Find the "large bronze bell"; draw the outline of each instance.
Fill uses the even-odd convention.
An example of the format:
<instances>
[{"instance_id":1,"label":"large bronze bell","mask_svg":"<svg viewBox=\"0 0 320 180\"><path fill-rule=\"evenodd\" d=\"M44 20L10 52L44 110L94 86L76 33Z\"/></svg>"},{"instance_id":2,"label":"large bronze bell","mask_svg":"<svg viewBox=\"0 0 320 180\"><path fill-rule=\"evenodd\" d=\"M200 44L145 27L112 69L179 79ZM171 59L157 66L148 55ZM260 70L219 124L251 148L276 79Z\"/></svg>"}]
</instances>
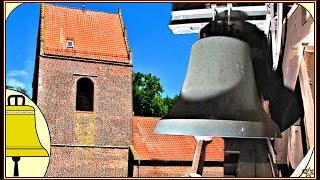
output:
<instances>
[{"instance_id":1,"label":"large bronze bell","mask_svg":"<svg viewBox=\"0 0 320 180\"><path fill-rule=\"evenodd\" d=\"M251 62L251 50L249 45L245 42L234 38L222 36L213 36L205 38L199 40L193 44L188 67L184 83L180 94L180 98L170 112L170 113L158 121L155 132L161 134L181 135L204 136L233 137L242 138L256 138L281 137L278 126L272 121L262 108L256 87L253 69Z\"/></svg>"}]
</instances>

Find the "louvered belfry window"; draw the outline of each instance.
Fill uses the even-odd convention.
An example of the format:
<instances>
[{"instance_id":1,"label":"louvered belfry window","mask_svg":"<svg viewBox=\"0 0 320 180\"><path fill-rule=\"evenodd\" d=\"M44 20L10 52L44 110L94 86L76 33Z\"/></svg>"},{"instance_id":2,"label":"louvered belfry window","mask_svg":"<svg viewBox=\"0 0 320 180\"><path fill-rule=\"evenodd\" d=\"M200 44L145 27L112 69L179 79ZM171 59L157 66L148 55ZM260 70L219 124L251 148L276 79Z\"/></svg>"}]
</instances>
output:
<instances>
[{"instance_id":1,"label":"louvered belfry window","mask_svg":"<svg viewBox=\"0 0 320 180\"><path fill-rule=\"evenodd\" d=\"M90 79L86 78L80 78L77 83L76 106L76 110L81 111L93 111L93 107L94 89L94 85L92 81Z\"/></svg>"}]
</instances>

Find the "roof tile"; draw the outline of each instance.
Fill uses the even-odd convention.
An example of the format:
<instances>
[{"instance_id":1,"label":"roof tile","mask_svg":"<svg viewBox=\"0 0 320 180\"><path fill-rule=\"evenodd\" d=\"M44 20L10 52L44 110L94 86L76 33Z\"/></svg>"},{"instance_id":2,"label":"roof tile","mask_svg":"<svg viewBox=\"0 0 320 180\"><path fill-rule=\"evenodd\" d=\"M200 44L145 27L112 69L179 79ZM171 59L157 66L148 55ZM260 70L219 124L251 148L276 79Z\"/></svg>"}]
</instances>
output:
<instances>
[{"instance_id":1,"label":"roof tile","mask_svg":"<svg viewBox=\"0 0 320 180\"><path fill-rule=\"evenodd\" d=\"M192 161L196 146L196 140L191 136L183 136L165 135L155 134L153 131L155 127L157 122L161 118L155 117L142 117L134 116L132 121L133 137L133 145L140 160L146 160L185 161ZM211 143L207 145L206 150L206 161L213 161L224 162L224 140L221 138L214 138Z\"/></svg>"},{"instance_id":2,"label":"roof tile","mask_svg":"<svg viewBox=\"0 0 320 180\"><path fill-rule=\"evenodd\" d=\"M44 42L44 53L46 54L64 56L95 59L109 61L123 62L128 63L129 61L127 48L123 32L121 21L119 14L106 13L86 10L68 8L56 6L49 4L44 4L42 8L43 20L44 18L43 25L42 38ZM74 43L74 48L67 48L66 41L71 39Z\"/></svg>"}]
</instances>

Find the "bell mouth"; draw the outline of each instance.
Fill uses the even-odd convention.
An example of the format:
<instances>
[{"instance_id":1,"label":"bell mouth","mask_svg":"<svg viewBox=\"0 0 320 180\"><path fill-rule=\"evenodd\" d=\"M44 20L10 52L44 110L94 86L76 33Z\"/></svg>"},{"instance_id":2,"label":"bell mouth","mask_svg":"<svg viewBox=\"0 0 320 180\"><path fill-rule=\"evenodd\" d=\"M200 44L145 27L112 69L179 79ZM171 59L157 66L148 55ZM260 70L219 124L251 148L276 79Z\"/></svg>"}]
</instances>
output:
<instances>
[{"instance_id":1,"label":"bell mouth","mask_svg":"<svg viewBox=\"0 0 320 180\"><path fill-rule=\"evenodd\" d=\"M154 131L155 133L160 134L175 135L198 136L209 136L229 138L280 138L281 136L280 130L276 127L266 128L268 127L265 123L261 122L246 121L232 120L210 119L162 119L158 121L158 122Z\"/></svg>"}]
</instances>

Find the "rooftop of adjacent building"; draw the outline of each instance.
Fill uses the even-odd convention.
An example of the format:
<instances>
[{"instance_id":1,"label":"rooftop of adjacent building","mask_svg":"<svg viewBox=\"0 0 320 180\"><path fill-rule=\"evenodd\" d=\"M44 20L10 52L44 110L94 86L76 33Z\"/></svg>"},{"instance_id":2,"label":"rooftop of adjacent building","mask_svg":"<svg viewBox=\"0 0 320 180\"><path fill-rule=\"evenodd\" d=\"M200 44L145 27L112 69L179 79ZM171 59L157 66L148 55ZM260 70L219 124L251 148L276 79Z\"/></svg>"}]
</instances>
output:
<instances>
[{"instance_id":1,"label":"rooftop of adjacent building","mask_svg":"<svg viewBox=\"0 0 320 180\"><path fill-rule=\"evenodd\" d=\"M193 136L188 136L164 135L157 134L153 131L160 117L146 117L134 116L132 119L132 142L135 152L134 154L136 159L143 160L183 161L192 161L193 157L196 147L197 143ZM211 143L208 144L206 148L206 161L224 162L224 140L221 138L214 138Z\"/></svg>"}]
</instances>

